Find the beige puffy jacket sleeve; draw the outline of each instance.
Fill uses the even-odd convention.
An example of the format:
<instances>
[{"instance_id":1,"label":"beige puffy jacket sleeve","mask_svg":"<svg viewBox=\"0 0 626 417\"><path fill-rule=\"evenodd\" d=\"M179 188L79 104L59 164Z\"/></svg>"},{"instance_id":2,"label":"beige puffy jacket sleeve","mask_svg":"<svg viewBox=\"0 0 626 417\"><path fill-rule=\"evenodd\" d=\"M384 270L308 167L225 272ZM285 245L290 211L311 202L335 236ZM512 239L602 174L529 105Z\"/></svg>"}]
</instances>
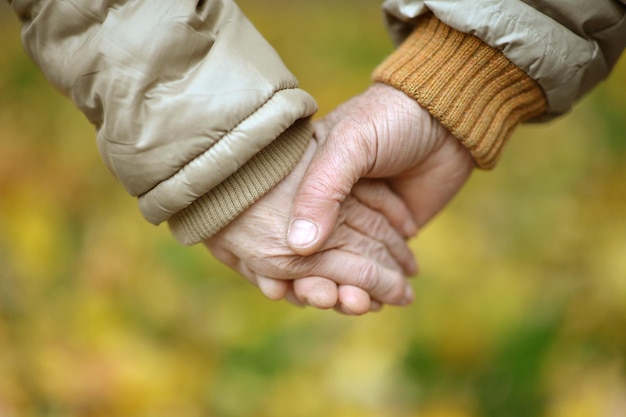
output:
<instances>
[{"instance_id":1,"label":"beige puffy jacket sleeve","mask_svg":"<svg viewBox=\"0 0 626 417\"><path fill-rule=\"evenodd\" d=\"M385 0L384 6L390 31L399 48L374 72L374 80L394 86L414 98L449 129L471 152L480 168L489 168L495 165L505 142L517 124L526 120L547 120L568 111L576 101L607 76L626 46L626 4L624 0Z\"/></svg>"},{"instance_id":2,"label":"beige puffy jacket sleeve","mask_svg":"<svg viewBox=\"0 0 626 417\"><path fill-rule=\"evenodd\" d=\"M28 53L50 81L73 101L96 127L98 148L105 163L130 194L138 198L140 210L147 220L156 225L167 220L176 238L184 244L193 244L212 235L261 197L290 172L300 158L311 138L311 128L307 118L317 110L314 100L304 92L273 50L245 17L232 0L102 0L8 0L23 23L23 43Z\"/></svg>"}]
</instances>

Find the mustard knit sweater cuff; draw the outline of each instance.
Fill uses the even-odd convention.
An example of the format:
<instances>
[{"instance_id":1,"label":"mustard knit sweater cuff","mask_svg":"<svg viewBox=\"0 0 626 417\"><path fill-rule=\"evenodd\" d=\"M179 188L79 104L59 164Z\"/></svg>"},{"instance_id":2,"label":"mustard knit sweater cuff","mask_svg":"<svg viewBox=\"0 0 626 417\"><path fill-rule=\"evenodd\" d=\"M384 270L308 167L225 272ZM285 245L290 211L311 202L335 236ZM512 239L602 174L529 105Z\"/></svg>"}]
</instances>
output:
<instances>
[{"instance_id":1,"label":"mustard knit sweater cuff","mask_svg":"<svg viewBox=\"0 0 626 417\"><path fill-rule=\"evenodd\" d=\"M168 224L173 235L181 243L185 245L192 245L210 237L224 227L263 196L289 174L300 160L313 136L313 128L309 119L300 119L223 182L169 219Z\"/></svg>"},{"instance_id":2,"label":"mustard knit sweater cuff","mask_svg":"<svg viewBox=\"0 0 626 417\"><path fill-rule=\"evenodd\" d=\"M496 165L504 144L517 124L541 114L547 109L547 103L541 87L524 72L509 61L502 52L486 44L477 37L460 32L446 25L430 13L418 18L416 27L409 37L374 71L373 80L395 87L414 99L437 119L468 148L480 168L488 169Z\"/></svg>"}]
</instances>

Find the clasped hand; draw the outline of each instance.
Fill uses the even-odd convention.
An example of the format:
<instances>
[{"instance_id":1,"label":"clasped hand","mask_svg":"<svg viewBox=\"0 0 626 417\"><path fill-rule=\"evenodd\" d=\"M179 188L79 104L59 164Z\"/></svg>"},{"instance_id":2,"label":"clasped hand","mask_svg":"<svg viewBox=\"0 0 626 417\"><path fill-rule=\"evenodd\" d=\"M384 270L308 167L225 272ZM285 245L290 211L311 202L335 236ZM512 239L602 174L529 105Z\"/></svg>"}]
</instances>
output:
<instances>
[{"instance_id":1,"label":"clasped hand","mask_svg":"<svg viewBox=\"0 0 626 417\"><path fill-rule=\"evenodd\" d=\"M362 94L346 102L316 124L315 137L299 164L282 182L220 232L205 242L216 258L239 272L271 299L286 298L294 304L336 309L347 314L359 314L378 309L384 304L405 305L413 300L412 288L406 277L417 273L417 266L406 241L443 208L467 180L474 166L473 160L467 149L424 109L403 93L387 85L375 84Z\"/></svg>"}]
</instances>

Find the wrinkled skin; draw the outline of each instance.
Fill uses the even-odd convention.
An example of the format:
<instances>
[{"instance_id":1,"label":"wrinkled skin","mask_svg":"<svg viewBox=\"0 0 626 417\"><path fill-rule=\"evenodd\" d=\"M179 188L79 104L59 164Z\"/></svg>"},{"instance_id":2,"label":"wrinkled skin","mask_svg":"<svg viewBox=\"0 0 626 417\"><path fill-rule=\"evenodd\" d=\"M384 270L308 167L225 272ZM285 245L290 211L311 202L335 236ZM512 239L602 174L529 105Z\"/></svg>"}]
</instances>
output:
<instances>
[{"instance_id":1,"label":"wrinkled skin","mask_svg":"<svg viewBox=\"0 0 626 417\"><path fill-rule=\"evenodd\" d=\"M456 194L467 180L474 168L473 158L469 152L453 135L414 100L395 88L382 84L375 84L362 94L341 105L316 125L316 135L322 144L309 165L299 188L293 207L288 238L291 249L302 255L308 255L323 246L333 231L343 205L354 186L361 178L383 178L407 205L418 227L422 226L435 216ZM296 224L312 223L308 230L314 230L307 239L297 235ZM296 291L301 283L296 282Z\"/></svg>"},{"instance_id":2,"label":"wrinkled skin","mask_svg":"<svg viewBox=\"0 0 626 417\"><path fill-rule=\"evenodd\" d=\"M405 305L413 300L413 292L405 276L416 273L415 259L406 244L407 237L416 230L407 208L398 197L381 181L366 180L355 186L353 194L345 198L336 214L336 222L326 242L304 258L288 247L286 240L290 210L300 181L319 144L312 141L300 163L283 181L216 235L204 242L217 259L239 272L271 299L287 298L295 304L305 304L324 309L335 307L343 313L356 315L381 308L382 304Z\"/></svg>"}]
</instances>

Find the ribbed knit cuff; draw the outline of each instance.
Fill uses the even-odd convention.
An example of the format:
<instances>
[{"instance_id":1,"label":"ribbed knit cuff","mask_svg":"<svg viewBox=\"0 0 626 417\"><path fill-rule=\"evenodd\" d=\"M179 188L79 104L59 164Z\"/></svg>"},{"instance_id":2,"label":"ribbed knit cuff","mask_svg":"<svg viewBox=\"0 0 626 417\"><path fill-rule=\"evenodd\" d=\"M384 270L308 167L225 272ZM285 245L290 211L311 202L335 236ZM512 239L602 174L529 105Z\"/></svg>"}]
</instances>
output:
<instances>
[{"instance_id":1,"label":"ribbed knit cuff","mask_svg":"<svg viewBox=\"0 0 626 417\"><path fill-rule=\"evenodd\" d=\"M301 158L313 135L313 129L309 119L301 119L284 132L276 139L252 158L237 171L219 185L168 220L169 227L177 240L184 245L192 245L210 237L224 227L247 208L257 201L289 174Z\"/></svg>"},{"instance_id":2,"label":"ribbed knit cuff","mask_svg":"<svg viewBox=\"0 0 626 417\"><path fill-rule=\"evenodd\" d=\"M501 51L493 48L476 37L458 31L446 25L429 13L419 18L415 30L374 72L373 80L395 87L416 100L457 137L470 151L479 167L486 169L495 166L504 144L517 124L543 113L546 109L547 103L541 87L525 73L508 60Z\"/></svg>"}]
</instances>

